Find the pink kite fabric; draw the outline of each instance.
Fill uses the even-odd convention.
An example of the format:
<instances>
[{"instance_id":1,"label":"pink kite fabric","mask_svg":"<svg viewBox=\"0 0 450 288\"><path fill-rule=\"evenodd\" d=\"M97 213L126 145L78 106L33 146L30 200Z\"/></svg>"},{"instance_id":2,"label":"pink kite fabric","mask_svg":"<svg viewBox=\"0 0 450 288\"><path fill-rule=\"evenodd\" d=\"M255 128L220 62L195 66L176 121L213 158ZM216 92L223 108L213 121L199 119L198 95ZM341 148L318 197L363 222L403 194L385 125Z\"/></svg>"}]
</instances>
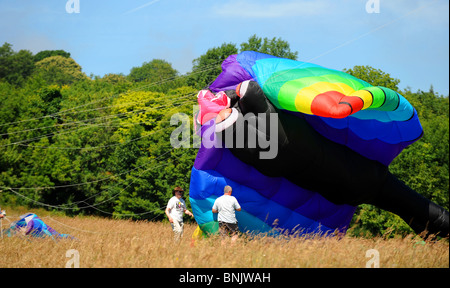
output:
<instances>
[{"instance_id":1,"label":"pink kite fabric","mask_svg":"<svg viewBox=\"0 0 450 288\"><path fill-rule=\"evenodd\" d=\"M197 94L198 102L199 106L200 104L200 109L197 118L198 123L202 125L212 119L216 117L219 112L224 109L230 107L230 100L228 96L222 91L215 94L208 90L202 90Z\"/></svg>"}]
</instances>

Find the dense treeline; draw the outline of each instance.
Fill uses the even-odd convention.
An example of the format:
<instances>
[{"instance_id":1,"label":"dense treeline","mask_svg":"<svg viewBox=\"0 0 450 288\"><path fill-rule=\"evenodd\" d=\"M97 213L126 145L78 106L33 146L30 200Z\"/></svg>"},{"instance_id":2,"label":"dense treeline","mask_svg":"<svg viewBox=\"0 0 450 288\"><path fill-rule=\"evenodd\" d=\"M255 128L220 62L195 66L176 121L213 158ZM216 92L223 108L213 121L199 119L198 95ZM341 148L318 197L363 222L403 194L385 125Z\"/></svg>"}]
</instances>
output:
<instances>
[{"instance_id":1,"label":"dense treeline","mask_svg":"<svg viewBox=\"0 0 450 288\"><path fill-rule=\"evenodd\" d=\"M68 52L62 50L42 51L34 55L28 50L13 51L11 44L5 43L0 50L0 204L12 206L16 205L61 210L70 215L91 214L138 219L161 220L173 187L179 185L189 191L190 173L197 151L193 144L193 117L198 89L205 87L221 72L220 64L228 55L245 50L253 50L297 60L298 53L290 51L289 44L281 39L262 39L255 35L238 47L230 42L211 49L193 61L192 72L181 76L166 60L154 59L130 70L129 75L111 74L100 77L86 75ZM391 165L391 171L411 187L448 209L449 200L449 113L448 95L444 97L433 91L398 91L399 80L382 71L366 66L357 66L345 71L376 85L386 86L402 93L418 110L425 134L423 138L403 151ZM392 230L396 233L411 232L406 224L396 216L368 205L361 205L354 217L350 231L355 235L385 234ZM181 143L181 148L172 147L171 136L176 128L191 135L189 143ZM174 121L174 114L185 121Z\"/></svg>"}]
</instances>

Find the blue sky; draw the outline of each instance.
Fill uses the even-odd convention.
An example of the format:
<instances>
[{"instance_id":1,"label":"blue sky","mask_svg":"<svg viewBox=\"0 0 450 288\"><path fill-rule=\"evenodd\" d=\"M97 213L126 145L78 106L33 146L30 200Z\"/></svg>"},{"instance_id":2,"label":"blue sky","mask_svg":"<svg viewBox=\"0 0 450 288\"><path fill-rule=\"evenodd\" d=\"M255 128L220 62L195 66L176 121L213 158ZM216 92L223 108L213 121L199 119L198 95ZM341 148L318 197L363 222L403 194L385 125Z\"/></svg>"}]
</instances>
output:
<instances>
[{"instance_id":1,"label":"blue sky","mask_svg":"<svg viewBox=\"0 0 450 288\"><path fill-rule=\"evenodd\" d=\"M233 43L238 46L254 34L263 38L279 37L289 43L292 51L298 51L300 60L314 63L330 68L340 70L358 65L368 65L381 70L400 80L400 88L410 87L414 92L419 89L426 91L433 85L436 92L449 95L449 0L443 0L307 0L303 1L287 0L253 0L249 1L229 0L138 0L118 1L96 0L79 0L79 13L67 13L65 4L78 0L0 0L0 45L6 42L13 44L13 50L27 49L35 53L44 50L65 49L82 66L84 73L102 76L107 73L122 73L127 75L132 67L138 66L153 59L164 59L182 74L191 71L192 60L202 55L209 49L227 43Z\"/></svg>"}]
</instances>

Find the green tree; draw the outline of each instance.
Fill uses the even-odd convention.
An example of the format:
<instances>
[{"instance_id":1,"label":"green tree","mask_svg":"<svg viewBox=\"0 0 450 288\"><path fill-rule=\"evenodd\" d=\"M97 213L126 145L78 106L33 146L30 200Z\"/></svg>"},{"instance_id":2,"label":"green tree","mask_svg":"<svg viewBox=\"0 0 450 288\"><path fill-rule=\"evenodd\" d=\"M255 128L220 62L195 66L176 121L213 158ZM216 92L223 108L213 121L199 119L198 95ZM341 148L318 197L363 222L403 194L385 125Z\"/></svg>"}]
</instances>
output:
<instances>
[{"instance_id":1,"label":"green tree","mask_svg":"<svg viewBox=\"0 0 450 288\"><path fill-rule=\"evenodd\" d=\"M424 132L422 138L412 145L408 146L392 163L390 167L391 171L403 179L406 184L428 198L447 209L449 208L449 104L448 97L442 97L434 93L433 88L428 92L418 91L416 94L409 91L405 91L404 95L417 110Z\"/></svg>"},{"instance_id":2,"label":"green tree","mask_svg":"<svg viewBox=\"0 0 450 288\"><path fill-rule=\"evenodd\" d=\"M3 80L15 85L22 85L25 79L27 79L32 73L34 69L34 65L33 56L31 52L27 50L21 50L18 52L13 51L11 44L5 42L3 46L0 47L0 81Z\"/></svg>"},{"instance_id":3,"label":"green tree","mask_svg":"<svg viewBox=\"0 0 450 288\"><path fill-rule=\"evenodd\" d=\"M117 94L124 93L133 87L133 82L129 81L125 75L121 74L117 74L109 73L110 74L106 74L102 77L101 78L97 76L95 79L96 79L95 83L104 86L106 91L107 90L113 88L112 94Z\"/></svg>"},{"instance_id":4,"label":"green tree","mask_svg":"<svg viewBox=\"0 0 450 288\"><path fill-rule=\"evenodd\" d=\"M288 42L276 37L269 39L266 37L263 39L259 37L255 34L249 38L247 42L241 43L240 48L241 51L252 51L259 52L279 57L284 58L290 59L297 60L298 55L297 51L293 52L290 50L290 46Z\"/></svg>"},{"instance_id":5,"label":"green tree","mask_svg":"<svg viewBox=\"0 0 450 288\"><path fill-rule=\"evenodd\" d=\"M0 82L0 134L4 134L7 133L8 128L12 126L8 123L13 123L17 121L22 113L26 106L26 98L20 97L22 96L15 87L7 82Z\"/></svg>"},{"instance_id":6,"label":"green tree","mask_svg":"<svg viewBox=\"0 0 450 288\"><path fill-rule=\"evenodd\" d=\"M400 82L400 80L391 77L390 74L386 73L379 69L376 69L370 66L355 66L350 69L343 69L343 71L365 81L374 86L380 86L384 87L389 88L395 91L398 91L398 85Z\"/></svg>"},{"instance_id":7,"label":"green tree","mask_svg":"<svg viewBox=\"0 0 450 288\"><path fill-rule=\"evenodd\" d=\"M42 100L43 100L42 107L41 107L44 114L47 115L53 114L59 112L60 108L60 103L62 100L62 96L59 87L56 85L51 85L42 88L39 90L39 94Z\"/></svg>"},{"instance_id":8,"label":"green tree","mask_svg":"<svg viewBox=\"0 0 450 288\"><path fill-rule=\"evenodd\" d=\"M39 75L49 84L56 84L61 86L64 85L71 84L77 81L90 79L82 72L81 66L75 62L72 58L67 58L58 55L45 58L42 60L36 63L36 69L35 73Z\"/></svg>"},{"instance_id":9,"label":"green tree","mask_svg":"<svg viewBox=\"0 0 450 288\"><path fill-rule=\"evenodd\" d=\"M172 68L171 64L164 60L158 59L154 59L150 62L146 62L139 67L134 67L132 68L128 77L131 81L138 82L142 81L157 82L161 82L169 80L167 79L172 79L179 73L174 69Z\"/></svg>"},{"instance_id":10,"label":"green tree","mask_svg":"<svg viewBox=\"0 0 450 288\"><path fill-rule=\"evenodd\" d=\"M118 181L108 184L103 196L112 200L115 217L130 217L136 219L161 219L164 214L164 208L169 198L172 187L178 185L185 187L187 191L190 173L196 153L196 149L177 149L171 146L170 139L172 131L177 127L169 125L172 114L181 113L191 116L192 112L192 105L195 100L182 104L178 99L182 96L189 95L196 91L191 88L183 87L170 91L165 94L146 91L136 91L124 94L115 100L114 110L117 114L131 112L129 116L120 121L121 127L113 135L115 141L122 144L117 146L108 160L112 168L111 173Z\"/></svg>"},{"instance_id":11,"label":"green tree","mask_svg":"<svg viewBox=\"0 0 450 288\"><path fill-rule=\"evenodd\" d=\"M208 50L205 54L193 60L193 69L188 81L189 85L198 89L201 89L209 85L221 72L221 63L229 56L238 52L235 44L228 43L224 43L219 47L212 48Z\"/></svg>"},{"instance_id":12,"label":"green tree","mask_svg":"<svg viewBox=\"0 0 450 288\"><path fill-rule=\"evenodd\" d=\"M45 50L38 52L33 58L34 62L38 62L44 59L45 58L55 56L61 56L66 58L70 58L70 53L63 50Z\"/></svg>"}]
</instances>

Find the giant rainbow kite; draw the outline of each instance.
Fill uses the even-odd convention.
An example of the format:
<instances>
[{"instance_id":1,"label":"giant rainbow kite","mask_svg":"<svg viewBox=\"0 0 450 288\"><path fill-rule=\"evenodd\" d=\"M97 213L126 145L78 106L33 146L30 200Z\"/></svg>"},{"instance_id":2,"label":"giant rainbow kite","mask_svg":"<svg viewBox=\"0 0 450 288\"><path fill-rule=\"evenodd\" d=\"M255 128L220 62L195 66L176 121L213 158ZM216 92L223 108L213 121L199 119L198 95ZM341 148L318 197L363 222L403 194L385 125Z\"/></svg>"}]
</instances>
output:
<instances>
[{"instance_id":1,"label":"giant rainbow kite","mask_svg":"<svg viewBox=\"0 0 450 288\"><path fill-rule=\"evenodd\" d=\"M309 63L280 58L255 52L247 51L229 57L222 63L222 72L208 88L199 92L198 99L200 109L197 119L203 142L192 169L190 185L190 202L197 222L204 233L216 233L218 228L217 217L210 211L215 199L223 194L223 186L228 185L233 186L233 194L241 204L243 210L236 214L240 231L256 233L314 233L329 234L337 232L345 233L358 204L368 203L400 215L418 234L424 230L444 236L449 235L448 212L411 189L390 173L388 167L392 160L406 147L420 138L423 132L416 110L401 94L384 87L375 87L348 74Z\"/></svg>"}]
</instances>

